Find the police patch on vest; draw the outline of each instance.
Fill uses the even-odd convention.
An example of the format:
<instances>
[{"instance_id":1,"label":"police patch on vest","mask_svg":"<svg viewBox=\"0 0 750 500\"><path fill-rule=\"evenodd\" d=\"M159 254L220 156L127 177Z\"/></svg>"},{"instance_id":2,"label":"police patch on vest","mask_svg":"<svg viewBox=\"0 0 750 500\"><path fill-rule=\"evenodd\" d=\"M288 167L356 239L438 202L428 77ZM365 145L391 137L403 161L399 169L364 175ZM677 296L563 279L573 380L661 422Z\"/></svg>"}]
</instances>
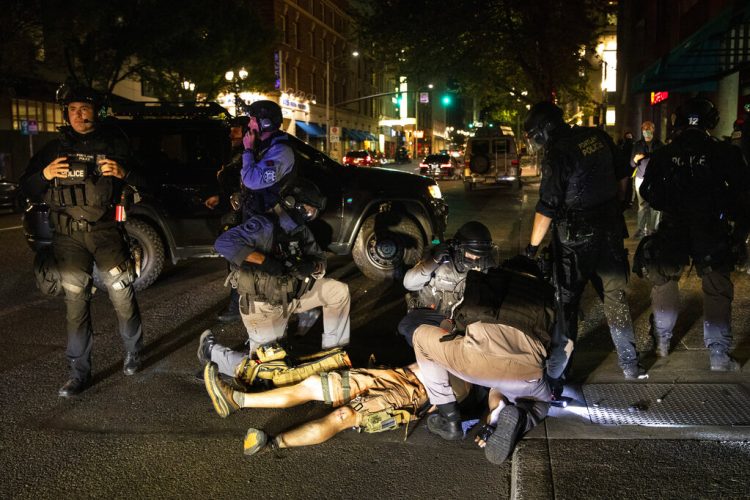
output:
<instances>
[{"instance_id":1,"label":"police patch on vest","mask_svg":"<svg viewBox=\"0 0 750 500\"><path fill-rule=\"evenodd\" d=\"M276 174L275 170L271 169L267 169L263 171L262 176L263 181L268 184L275 183L276 181Z\"/></svg>"}]
</instances>

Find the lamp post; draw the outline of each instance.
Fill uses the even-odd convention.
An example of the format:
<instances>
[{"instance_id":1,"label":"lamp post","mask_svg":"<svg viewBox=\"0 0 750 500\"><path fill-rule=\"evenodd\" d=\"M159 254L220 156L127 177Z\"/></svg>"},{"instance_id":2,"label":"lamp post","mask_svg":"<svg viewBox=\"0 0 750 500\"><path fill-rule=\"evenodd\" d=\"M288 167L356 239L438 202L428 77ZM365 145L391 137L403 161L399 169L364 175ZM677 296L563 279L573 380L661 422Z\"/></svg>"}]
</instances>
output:
<instances>
[{"instance_id":1,"label":"lamp post","mask_svg":"<svg viewBox=\"0 0 750 500\"><path fill-rule=\"evenodd\" d=\"M236 73L232 70L227 71L225 74L225 80L233 84L235 110L234 115L236 116L239 112L242 104L242 100L239 94L240 92L240 81L246 80L248 76L248 71L243 67Z\"/></svg>"},{"instance_id":2,"label":"lamp post","mask_svg":"<svg viewBox=\"0 0 750 500\"><path fill-rule=\"evenodd\" d=\"M345 53L333 58L330 57L330 52L326 52L326 105L325 109L326 121L326 139L325 143L326 153L330 155L330 67L333 62L345 56ZM359 52L355 50L351 54L352 57L359 57Z\"/></svg>"},{"instance_id":3,"label":"lamp post","mask_svg":"<svg viewBox=\"0 0 750 500\"><path fill-rule=\"evenodd\" d=\"M190 92L191 97L192 96L195 89L195 83L188 80L185 80L181 82L181 87L184 91L189 92Z\"/></svg>"}]
</instances>

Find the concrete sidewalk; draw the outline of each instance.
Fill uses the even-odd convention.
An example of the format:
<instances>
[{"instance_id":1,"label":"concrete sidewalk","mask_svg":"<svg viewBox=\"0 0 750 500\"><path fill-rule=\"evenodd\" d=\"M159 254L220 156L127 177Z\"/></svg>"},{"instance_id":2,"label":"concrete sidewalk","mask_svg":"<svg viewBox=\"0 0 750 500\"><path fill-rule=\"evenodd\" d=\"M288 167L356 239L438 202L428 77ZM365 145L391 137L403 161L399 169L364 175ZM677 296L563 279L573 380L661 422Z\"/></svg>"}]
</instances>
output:
<instances>
[{"instance_id":1,"label":"concrete sidewalk","mask_svg":"<svg viewBox=\"0 0 750 500\"><path fill-rule=\"evenodd\" d=\"M650 378L643 381L625 382L617 364L601 304L589 287L583 299L579 339L573 359L570 380L563 394L571 400L567 408L553 408L548 418L521 441L514 452L512 463L511 497L520 499L659 498L750 498L750 363L750 276L745 273L734 273L735 294L732 326L734 337L733 355L744 366L739 373L710 372L708 351L703 345L702 299L700 280L694 271L680 281L682 307L668 358L655 358L649 332L649 283L633 275L629 287L630 305L636 329L637 346ZM529 198L524 219L528 221L536 199L533 181L525 185ZM633 208L625 214L632 235L636 213ZM632 259L638 240L630 238L625 242Z\"/></svg>"}]
</instances>

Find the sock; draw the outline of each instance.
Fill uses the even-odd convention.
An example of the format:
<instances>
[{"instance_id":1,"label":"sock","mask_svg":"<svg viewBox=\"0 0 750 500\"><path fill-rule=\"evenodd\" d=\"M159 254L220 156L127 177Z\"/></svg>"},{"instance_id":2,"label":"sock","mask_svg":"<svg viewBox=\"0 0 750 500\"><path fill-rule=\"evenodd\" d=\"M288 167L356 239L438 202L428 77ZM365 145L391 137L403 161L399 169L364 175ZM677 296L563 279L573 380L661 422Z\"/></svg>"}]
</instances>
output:
<instances>
[{"instance_id":1,"label":"sock","mask_svg":"<svg viewBox=\"0 0 750 500\"><path fill-rule=\"evenodd\" d=\"M236 404L237 403L240 408L245 408L245 400L244 393L236 391L232 391L232 397Z\"/></svg>"}]
</instances>

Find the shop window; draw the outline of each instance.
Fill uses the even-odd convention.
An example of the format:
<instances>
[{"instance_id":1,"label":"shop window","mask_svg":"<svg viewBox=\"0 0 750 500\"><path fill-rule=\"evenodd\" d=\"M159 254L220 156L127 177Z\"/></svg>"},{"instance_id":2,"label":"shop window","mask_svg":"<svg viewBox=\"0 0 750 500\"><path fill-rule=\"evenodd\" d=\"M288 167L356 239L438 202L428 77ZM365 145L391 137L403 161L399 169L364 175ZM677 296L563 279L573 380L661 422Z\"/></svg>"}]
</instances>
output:
<instances>
[{"instance_id":1,"label":"shop window","mask_svg":"<svg viewBox=\"0 0 750 500\"><path fill-rule=\"evenodd\" d=\"M58 127L64 125L63 115L59 105L55 103L20 99L12 99L12 126L13 130L20 130L21 127L20 122L23 120L36 120L39 132L55 132Z\"/></svg>"}]
</instances>

